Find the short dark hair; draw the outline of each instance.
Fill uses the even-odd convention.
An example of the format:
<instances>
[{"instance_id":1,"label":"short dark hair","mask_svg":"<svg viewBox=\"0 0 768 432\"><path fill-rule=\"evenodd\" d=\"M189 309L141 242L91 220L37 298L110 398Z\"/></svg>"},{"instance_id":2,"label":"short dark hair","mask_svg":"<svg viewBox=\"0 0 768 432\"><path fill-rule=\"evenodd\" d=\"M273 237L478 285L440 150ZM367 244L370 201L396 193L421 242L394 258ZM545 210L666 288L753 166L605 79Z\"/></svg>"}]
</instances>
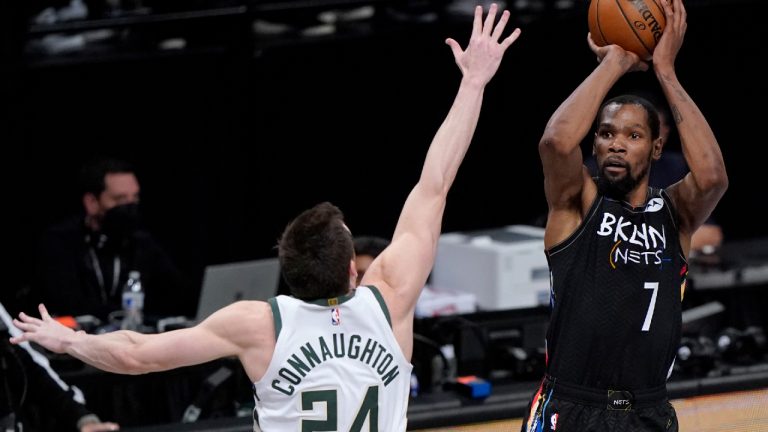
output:
<instances>
[{"instance_id":1,"label":"short dark hair","mask_svg":"<svg viewBox=\"0 0 768 432\"><path fill-rule=\"evenodd\" d=\"M651 138L654 140L658 138L660 134L660 126L659 113L657 107L647 99L641 96L634 94L624 94L611 98L604 102L600 108L596 121L597 127L602 121L605 109L609 105L613 104L624 105L637 105L642 107L646 112L648 125L651 131Z\"/></svg>"},{"instance_id":2,"label":"short dark hair","mask_svg":"<svg viewBox=\"0 0 768 432\"><path fill-rule=\"evenodd\" d=\"M350 287L349 268L354 252L352 235L344 223L344 216L339 208L328 202L323 202L303 212L287 225L278 243L278 254L283 277L293 296L305 300L311 300L336 297L347 293Z\"/></svg>"},{"instance_id":3,"label":"short dark hair","mask_svg":"<svg viewBox=\"0 0 768 432\"><path fill-rule=\"evenodd\" d=\"M135 170L132 164L126 161L109 157L97 157L88 161L83 167L80 173L80 186L82 194L91 193L98 198L106 188L105 179L108 174L113 174L128 173L135 174Z\"/></svg>"},{"instance_id":4,"label":"short dark hair","mask_svg":"<svg viewBox=\"0 0 768 432\"><path fill-rule=\"evenodd\" d=\"M375 258L390 244L389 240L376 236L358 236L354 238L354 249L356 255L367 255Z\"/></svg>"},{"instance_id":5,"label":"short dark hair","mask_svg":"<svg viewBox=\"0 0 768 432\"><path fill-rule=\"evenodd\" d=\"M671 115L671 111L668 102L662 93L648 89L638 89L627 93L636 95L649 101L656 109L659 116L662 121L666 120L669 125L674 127L674 122Z\"/></svg>"}]
</instances>

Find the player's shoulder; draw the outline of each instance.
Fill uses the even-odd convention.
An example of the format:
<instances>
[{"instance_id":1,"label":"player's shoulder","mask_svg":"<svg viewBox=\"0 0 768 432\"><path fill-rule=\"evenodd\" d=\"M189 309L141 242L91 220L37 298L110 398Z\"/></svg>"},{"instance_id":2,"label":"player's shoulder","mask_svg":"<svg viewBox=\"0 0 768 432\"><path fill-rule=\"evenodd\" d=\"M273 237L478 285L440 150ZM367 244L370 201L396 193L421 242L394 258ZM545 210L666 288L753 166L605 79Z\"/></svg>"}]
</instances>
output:
<instances>
[{"instance_id":1,"label":"player's shoulder","mask_svg":"<svg viewBox=\"0 0 768 432\"><path fill-rule=\"evenodd\" d=\"M267 302L258 300L240 300L226 306L213 313L206 321L213 321L241 325L260 322L272 318L270 306Z\"/></svg>"},{"instance_id":2,"label":"player's shoulder","mask_svg":"<svg viewBox=\"0 0 768 432\"><path fill-rule=\"evenodd\" d=\"M256 313L257 314L262 314L266 313L270 311L270 305L267 301L255 300L242 300L235 302L231 305L235 313L245 313L249 315Z\"/></svg>"}]
</instances>

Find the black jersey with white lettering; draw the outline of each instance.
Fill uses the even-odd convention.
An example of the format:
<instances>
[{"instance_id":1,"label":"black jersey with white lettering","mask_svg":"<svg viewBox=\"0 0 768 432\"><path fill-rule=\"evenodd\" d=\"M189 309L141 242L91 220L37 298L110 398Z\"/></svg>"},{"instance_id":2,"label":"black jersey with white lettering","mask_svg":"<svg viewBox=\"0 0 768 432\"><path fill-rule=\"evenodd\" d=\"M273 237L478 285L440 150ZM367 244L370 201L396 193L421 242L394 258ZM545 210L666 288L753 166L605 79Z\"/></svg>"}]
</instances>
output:
<instances>
[{"instance_id":1,"label":"black jersey with white lettering","mask_svg":"<svg viewBox=\"0 0 768 432\"><path fill-rule=\"evenodd\" d=\"M646 204L639 207L598 195L580 227L569 238L547 251L551 280L552 315L547 334L547 373L558 380L588 387L604 389L646 389L664 385L671 369L681 337L681 290L684 286L687 273L687 264L680 247L677 214L666 192L650 187Z\"/></svg>"}]
</instances>

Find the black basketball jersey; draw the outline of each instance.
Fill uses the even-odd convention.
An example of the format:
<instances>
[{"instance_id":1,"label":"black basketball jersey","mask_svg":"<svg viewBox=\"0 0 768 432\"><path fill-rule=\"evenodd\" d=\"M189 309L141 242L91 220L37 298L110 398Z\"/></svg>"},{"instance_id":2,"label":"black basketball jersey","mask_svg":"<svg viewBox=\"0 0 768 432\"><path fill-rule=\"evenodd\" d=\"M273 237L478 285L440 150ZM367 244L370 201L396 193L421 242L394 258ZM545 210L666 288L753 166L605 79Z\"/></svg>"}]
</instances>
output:
<instances>
[{"instance_id":1,"label":"black basketball jersey","mask_svg":"<svg viewBox=\"0 0 768 432\"><path fill-rule=\"evenodd\" d=\"M681 336L681 289L687 276L687 264L680 247L677 214L664 190L650 188L644 207L633 207L627 203L598 195L580 227L569 238L547 251L551 281L552 316L547 334L547 373L558 380L592 388L639 390L664 385L672 367Z\"/></svg>"}]
</instances>

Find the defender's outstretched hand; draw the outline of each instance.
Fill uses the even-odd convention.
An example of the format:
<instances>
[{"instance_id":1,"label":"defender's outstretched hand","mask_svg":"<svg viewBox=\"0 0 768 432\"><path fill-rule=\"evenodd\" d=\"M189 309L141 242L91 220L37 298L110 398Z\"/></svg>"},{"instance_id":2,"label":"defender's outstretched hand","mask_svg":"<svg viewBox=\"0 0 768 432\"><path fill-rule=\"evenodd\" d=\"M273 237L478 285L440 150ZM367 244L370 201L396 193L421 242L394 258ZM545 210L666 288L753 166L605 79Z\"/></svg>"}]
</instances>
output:
<instances>
[{"instance_id":1,"label":"defender's outstretched hand","mask_svg":"<svg viewBox=\"0 0 768 432\"><path fill-rule=\"evenodd\" d=\"M18 319L14 319L13 324L23 332L21 335L9 338L12 344L18 344L27 341L35 342L49 350L58 353L63 353L66 349L64 342L67 338L73 334L74 330L70 329L51 317L44 305L40 304L38 308L40 313L40 318L33 317L21 312Z\"/></svg>"},{"instance_id":2,"label":"defender's outstretched hand","mask_svg":"<svg viewBox=\"0 0 768 432\"><path fill-rule=\"evenodd\" d=\"M497 71L505 50L521 35L521 31L518 27L508 36L499 42L510 16L509 10L503 11L499 20L494 26L498 5L494 3L490 7L488 13L483 23L483 6L476 6L472 34L466 50L463 50L457 41L451 38L445 40L452 50L455 60L465 78L477 79L483 85L487 84Z\"/></svg>"}]
</instances>

